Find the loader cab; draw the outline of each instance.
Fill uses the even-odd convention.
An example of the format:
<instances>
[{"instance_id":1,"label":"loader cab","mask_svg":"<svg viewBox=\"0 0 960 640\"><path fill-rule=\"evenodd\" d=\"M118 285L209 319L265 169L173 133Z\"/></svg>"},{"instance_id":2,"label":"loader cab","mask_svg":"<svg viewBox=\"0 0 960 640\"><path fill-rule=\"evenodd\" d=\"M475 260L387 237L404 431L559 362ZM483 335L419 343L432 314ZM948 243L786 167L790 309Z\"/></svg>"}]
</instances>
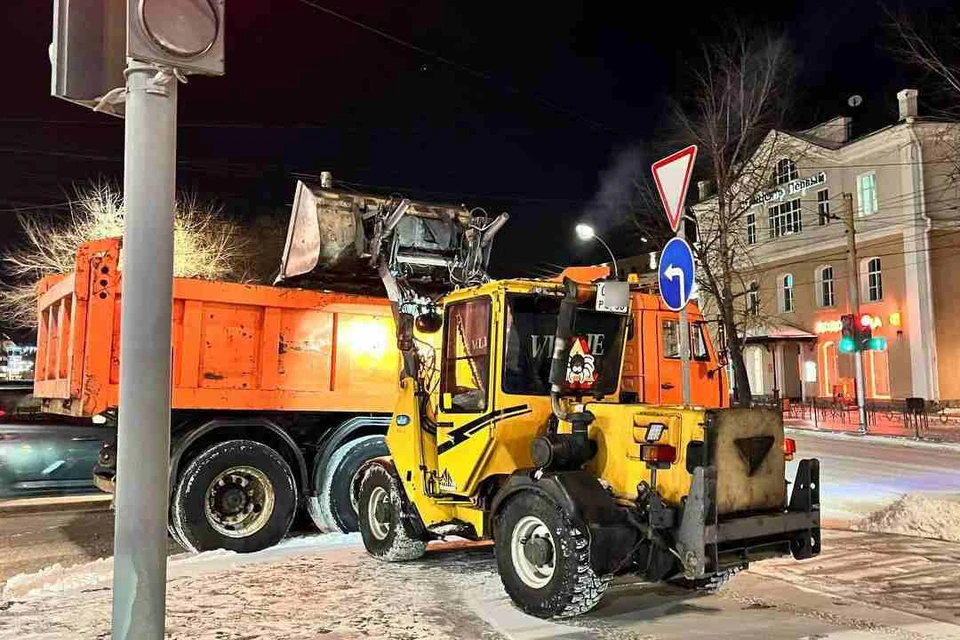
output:
<instances>
[{"instance_id":1,"label":"loader cab","mask_svg":"<svg viewBox=\"0 0 960 640\"><path fill-rule=\"evenodd\" d=\"M547 430L551 414L549 375L562 293L562 286L529 281L503 281L458 292L446 298L443 311L442 343L436 356L439 374L435 416L438 490L468 496L485 477L531 466L530 441ZM571 350L571 363L565 395L616 402L618 394L627 316L594 310L591 298L576 309L576 343Z\"/></svg>"}]
</instances>

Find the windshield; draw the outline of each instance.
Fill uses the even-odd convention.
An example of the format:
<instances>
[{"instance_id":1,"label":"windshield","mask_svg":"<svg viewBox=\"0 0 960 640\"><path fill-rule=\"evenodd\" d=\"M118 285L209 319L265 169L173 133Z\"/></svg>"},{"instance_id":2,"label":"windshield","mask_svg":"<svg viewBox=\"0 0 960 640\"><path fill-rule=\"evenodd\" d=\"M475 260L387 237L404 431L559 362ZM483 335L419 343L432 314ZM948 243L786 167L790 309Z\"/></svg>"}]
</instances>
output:
<instances>
[{"instance_id":1,"label":"windshield","mask_svg":"<svg viewBox=\"0 0 960 640\"><path fill-rule=\"evenodd\" d=\"M507 310L503 380L503 391L507 393L529 395L549 395L549 374L560 303L558 298L543 296L513 294L507 296ZM590 308L579 308L577 312L574 335L583 339L584 356L574 358L572 369L577 377L595 373L595 380L592 385L582 391L585 395L612 394L617 388L621 357L624 321L627 316L595 311ZM564 390L571 391L573 385Z\"/></svg>"}]
</instances>

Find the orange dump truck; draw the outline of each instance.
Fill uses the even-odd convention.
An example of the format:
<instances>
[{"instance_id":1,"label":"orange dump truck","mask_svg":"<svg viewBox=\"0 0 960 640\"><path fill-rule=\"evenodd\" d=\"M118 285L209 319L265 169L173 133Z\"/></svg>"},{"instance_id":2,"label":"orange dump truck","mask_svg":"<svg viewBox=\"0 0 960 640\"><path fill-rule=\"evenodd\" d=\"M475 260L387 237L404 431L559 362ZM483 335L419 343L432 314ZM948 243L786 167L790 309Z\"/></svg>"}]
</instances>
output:
<instances>
[{"instance_id":1,"label":"orange dump truck","mask_svg":"<svg viewBox=\"0 0 960 640\"><path fill-rule=\"evenodd\" d=\"M350 480L364 461L388 453L383 439L397 395L400 364L390 304L385 298L179 278L174 281L172 365L173 379L170 467L170 534L185 547L199 550L221 548L250 552L275 544L286 534L299 507L304 506L321 530L356 530L357 517L349 495ZM98 416L107 423L96 478L101 489L112 491L115 477L114 438L118 400L121 285L119 238L88 243L79 250L74 273L44 279L39 286L39 321L35 392L47 412L86 417ZM623 367L621 392L638 402L680 403L679 329L677 314L661 307L658 296L633 293L633 319ZM721 406L727 397L726 380L697 310L691 307L693 401L706 406Z\"/></svg>"},{"instance_id":2,"label":"orange dump truck","mask_svg":"<svg viewBox=\"0 0 960 640\"><path fill-rule=\"evenodd\" d=\"M389 301L374 297L177 278L174 282L172 351L171 534L183 545L197 549L224 548L247 552L275 544L287 533L299 504L306 503L317 525L324 529L356 529L356 517L347 490L355 470L367 459L388 453L382 441L395 400L400 366ZM114 425L118 402L121 284L119 238L86 243L79 251L74 273L44 279L39 286L39 321L35 392L48 412L80 416L101 416ZM112 490L115 463L108 437L96 473L100 488Z\"/></svg>"}]
</instances>

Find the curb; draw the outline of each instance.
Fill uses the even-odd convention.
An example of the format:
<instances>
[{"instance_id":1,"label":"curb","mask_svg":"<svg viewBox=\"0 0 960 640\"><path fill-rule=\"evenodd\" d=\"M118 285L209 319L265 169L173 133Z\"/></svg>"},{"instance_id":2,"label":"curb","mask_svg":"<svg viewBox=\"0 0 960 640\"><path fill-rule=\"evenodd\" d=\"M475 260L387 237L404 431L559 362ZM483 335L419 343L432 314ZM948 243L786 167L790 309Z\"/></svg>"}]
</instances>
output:
<instances>
[{"instance_id":1,"label":"curb","mask_svg":"<svg viewBox=\"0 0 960 640\"><path fill-rule=\"evenodd\" d=\"M0 516L11 516L64 511L76 511L83 512L106 511L111 509L112 496L107 494L88 495L9 499L0 501Z\"/></svg>"},{"instance_id":2,"label":"curb","mask_svg":"<svg viewBox=\"0 0 960 640\"><path fill-rule=\"evenodd\" d=\"M856 432L821 429L816 429L798 426L784 425L785 431L793 433L833 439L856 440L879 444L924 448L932 448L960 452L960 442L924 440L916 440L912 438L902 436L870 434L860 435Z\"/></svg>"}]
</instances>

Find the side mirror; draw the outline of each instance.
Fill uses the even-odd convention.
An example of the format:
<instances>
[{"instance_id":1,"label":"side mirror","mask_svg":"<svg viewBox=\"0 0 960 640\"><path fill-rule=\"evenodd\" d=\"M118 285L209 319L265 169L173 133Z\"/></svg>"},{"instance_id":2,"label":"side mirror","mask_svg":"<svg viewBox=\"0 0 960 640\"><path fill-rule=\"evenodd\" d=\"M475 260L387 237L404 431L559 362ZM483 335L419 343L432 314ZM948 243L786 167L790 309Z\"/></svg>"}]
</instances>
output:
<instances>
[{"instance_id":1,"label":"side mirror","mask_svg":"<svg viewBox=\"0 0 960 640\"><path fill-rule=\"evenodd\" d=\"M442 316L434 311L429 311L416 317L415 326L418 331L425 334L433 334L440 330L442 326Z\"/></svg>"},{"instance_id":2,"label":"side mirror","mask_svg":"<svg viewBox=\"0 0 960 640\"><path fill-rule=\"evenodd\" d=\"M717 359L719 367L723 368L727 366L729 362L726 351L725 350L721 350L717 352Z\"/></svg>"}]
</instances>

